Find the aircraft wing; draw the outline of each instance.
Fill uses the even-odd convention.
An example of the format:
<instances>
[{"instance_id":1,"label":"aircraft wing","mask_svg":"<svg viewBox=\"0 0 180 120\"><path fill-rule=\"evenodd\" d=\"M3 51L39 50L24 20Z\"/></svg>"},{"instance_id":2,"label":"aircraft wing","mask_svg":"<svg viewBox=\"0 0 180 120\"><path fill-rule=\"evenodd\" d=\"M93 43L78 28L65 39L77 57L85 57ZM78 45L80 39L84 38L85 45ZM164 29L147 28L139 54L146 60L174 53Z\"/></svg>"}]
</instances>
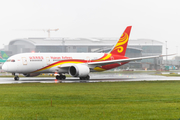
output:
<instances>
[{"instance_id":1,"label":"aircraft wing","mask_svg":"<svg viewBox=\"0 0 180 120\"><path fill-rule=\"evenodd\" d=\"M118 63L120 64L122 62L127 62L139 60L153 58L163 57L166 56L171 56L169 55L156 55L158 56L153 56L139 57L135 58L121 59L113 60L105 61L91 62L87 64L90 65L96 65L100 66L109 64ZM172 54L170 55L174 55L176 54Z\"/></svg>"},{"instance_id":2,"label":"aircraft wing","mask_svg":"<svg viewBox=\"0 0 180 120\"><path fill-rule=\"evenodd\" d=\"M119 63L119 64L123 62L127 62L139 60L153 58L163 57L166 56L174 55L176 54L172 54L168 55L161 55L153 56L139 57L135 58L121 59L114 60L102 61L95 62L83 63L80 64L88 65L90 68L94 68L94 67L106 65L115 63ZM74 65L74 63L66 63L68 64L63 64L57 67L60 68L68 68Z\"/></svg>"},{"instance_id":3,"label":"aircraft wing","mask_svg":"<svg viewBox=\"0 0 180 120\"><path fill-rule=\"evenodd\" d=\"M63 64L59 66L57 67L59 68L68 68L74 65L74 63L65 63L67 64Z\"/></svg>"}]
</instances>

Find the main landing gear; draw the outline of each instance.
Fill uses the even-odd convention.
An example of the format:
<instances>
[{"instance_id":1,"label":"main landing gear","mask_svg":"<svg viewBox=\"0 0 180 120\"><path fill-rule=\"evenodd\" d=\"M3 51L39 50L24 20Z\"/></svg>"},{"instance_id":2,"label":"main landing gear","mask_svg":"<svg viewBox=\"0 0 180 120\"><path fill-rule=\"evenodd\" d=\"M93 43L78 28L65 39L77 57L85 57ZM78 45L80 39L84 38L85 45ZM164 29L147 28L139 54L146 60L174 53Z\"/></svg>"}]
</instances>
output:
<instances>
[{"instance_id":1,"label":"main landing gear","mask_svg":"<svg viewBox=\"0 0 180 120\"><path fill-rule=\"evenodd\" d=\"M90 78L90 76L88 75L85 77L80 77L80 80L89 80Z\"/></svg>"},{"instance_id":2,"label":"main landing gear","mask_svg":"<svg viewBox=\"0 0 180 120\"><path fill-rule=\"evenodd\" d=\"M61 74L62 75L57 75L56 78L58 80L65 80L66 78L66 76Z\"/></svg>"}]
</instances>

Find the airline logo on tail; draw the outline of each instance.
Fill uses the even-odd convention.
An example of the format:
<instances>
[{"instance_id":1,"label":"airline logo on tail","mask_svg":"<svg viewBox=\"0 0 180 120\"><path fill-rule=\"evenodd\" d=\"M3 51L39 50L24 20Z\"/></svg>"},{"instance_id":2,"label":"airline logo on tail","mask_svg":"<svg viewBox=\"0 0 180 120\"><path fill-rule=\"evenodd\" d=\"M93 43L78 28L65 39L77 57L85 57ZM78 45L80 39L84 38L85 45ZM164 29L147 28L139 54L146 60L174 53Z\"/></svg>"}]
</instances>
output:
<instances>
[{"instance_id":1,"label":"airline logo on tail","mask_svg":"<svg viewBox=\"0 0 180 120\"><path fill-rule=\"evenodd\" d=\"M122 45L126 44L128 40L129 37L128 37L127 33L126 33L122 35L115 47L114 50L117 50L118 53L122 53L123 51L124 50Z\"/></svg>"},{"instance_id":2,"label":"airline logo on tail","mask_svg":"<svg viewBox=\"0 0 180 120\"><path fill-rule=\"evenodd\" d=\"M128 42L131 29L132 26L128 26L125 30L124 32L115 46L111 52L111 54L116 54L120 55L125 56L127 46Z\"/></svg>"}]
</instances>

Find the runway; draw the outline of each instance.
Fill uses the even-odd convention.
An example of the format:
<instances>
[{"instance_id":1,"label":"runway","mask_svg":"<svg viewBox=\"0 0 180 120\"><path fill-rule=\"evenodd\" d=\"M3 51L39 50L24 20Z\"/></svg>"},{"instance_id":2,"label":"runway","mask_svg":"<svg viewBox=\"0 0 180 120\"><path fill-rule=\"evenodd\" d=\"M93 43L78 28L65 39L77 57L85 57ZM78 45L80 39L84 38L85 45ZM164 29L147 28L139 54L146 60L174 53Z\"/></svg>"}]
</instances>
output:
<instances>
[{"instance_id":1,"label":"runway","mask_svg":"<svg viewBox=\"0 0 180 120\"><path fill-rule=\"evenodd\" d=\"M94 73L90 74L90 80L79 80L79 78L69 77L66 78L66 80L56 80L55 77L21 77L19 81L14 81L14 78L12 77L8 77L4 78L2 76L0 79L0 84L10 84L27 83L76 83L74 82L79 83L83 82L83 83L100 82L113 82L130 81L154 81L171 80L180 80L180 77L168 77L164 76L154 75L143 73L128 74L114 73Z\"/></svg>"}]
</instances>

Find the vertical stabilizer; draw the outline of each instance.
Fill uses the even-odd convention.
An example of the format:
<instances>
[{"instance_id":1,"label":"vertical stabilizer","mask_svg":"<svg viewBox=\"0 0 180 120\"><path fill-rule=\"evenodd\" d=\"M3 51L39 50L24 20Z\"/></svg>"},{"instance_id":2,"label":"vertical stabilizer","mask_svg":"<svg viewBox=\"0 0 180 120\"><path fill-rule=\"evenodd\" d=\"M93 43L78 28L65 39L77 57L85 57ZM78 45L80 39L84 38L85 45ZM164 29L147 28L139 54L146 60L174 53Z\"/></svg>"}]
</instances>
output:
<instances>
[{"instance_id":1,"label":"vertical stabilizer","mask_svg":"<svg viewBox=\"0 0 180 120\"><path fill-rule=\"evenodd\" d=\"M130 34L131 28L133 26L128 26L125 30L121 37L120 38L117 43L112 49L110 53L113 54L124 56L125 56L127 46Z\"/></svg>"}]
</instances>

